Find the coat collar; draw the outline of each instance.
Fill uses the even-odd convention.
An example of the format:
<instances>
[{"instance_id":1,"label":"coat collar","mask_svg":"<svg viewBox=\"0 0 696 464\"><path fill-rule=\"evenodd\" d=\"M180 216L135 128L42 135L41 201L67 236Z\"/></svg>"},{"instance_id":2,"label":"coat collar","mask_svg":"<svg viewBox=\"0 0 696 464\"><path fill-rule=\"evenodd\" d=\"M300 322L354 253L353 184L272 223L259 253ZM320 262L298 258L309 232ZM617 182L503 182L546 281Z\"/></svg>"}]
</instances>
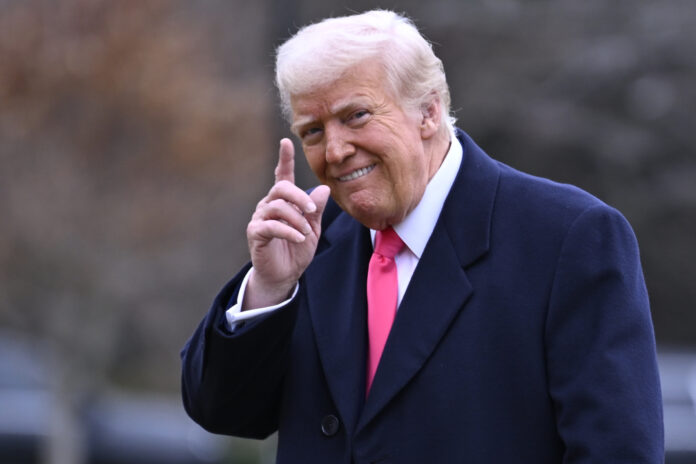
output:
<instances>
[{"instance_id":1,"label":"coat collar","mask_svg":"<svg viewBox=\"0 0 696 464\"><path fill-rule=\"evenodd\" d=\"M371 249L368 230L332 204L325 213L324 230L315 258L305 274L308 304L322 364L332 396L348 430L359 433L420 370L474 290L466 277L466 268L488 251L490 244L490 227L499 177L499 167L463 131L457 130L457 137L464 148L463 160L456 179L406 292L388 339L368 399L364 399L366 346L367 340L366 315L366 278Z\"/></svg>"}]
</instances>

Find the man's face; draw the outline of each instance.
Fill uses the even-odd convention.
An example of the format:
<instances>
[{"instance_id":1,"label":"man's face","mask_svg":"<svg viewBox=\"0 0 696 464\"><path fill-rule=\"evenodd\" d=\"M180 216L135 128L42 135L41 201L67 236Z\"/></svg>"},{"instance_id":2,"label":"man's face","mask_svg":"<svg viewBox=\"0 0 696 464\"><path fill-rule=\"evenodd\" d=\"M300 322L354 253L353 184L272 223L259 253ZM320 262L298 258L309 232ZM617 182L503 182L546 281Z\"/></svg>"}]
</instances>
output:
<instances>
[{"instance_id":1,"label":"man's face","mask_svg":"<svg viewBox=\"0 0 696 464\"><path fill-rule=\"evenodd\" d=\"M368 60L354 67L335 82L307 93L291 96L293 119L292 129L301 139L305 155L311 168L320 181L330 187L334 200L349 214L368 227L379 230L402 221L421 199L428 181L439 166L431 166L431 157L426 155L422 125L423 116L419 110L405 110L386 87L381 66Z\"/></svg>"}]
</instances>

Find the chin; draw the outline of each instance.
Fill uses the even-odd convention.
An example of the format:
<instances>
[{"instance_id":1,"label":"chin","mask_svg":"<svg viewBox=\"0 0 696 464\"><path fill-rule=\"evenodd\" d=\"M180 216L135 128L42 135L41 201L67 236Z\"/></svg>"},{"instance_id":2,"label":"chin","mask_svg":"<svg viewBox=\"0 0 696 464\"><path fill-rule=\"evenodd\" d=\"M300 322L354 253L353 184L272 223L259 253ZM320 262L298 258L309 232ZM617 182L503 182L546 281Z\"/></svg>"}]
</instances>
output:
<instances>
[{"instance_id":1,"label":"chin","mask_svg":"<svg viewBox=\"0 0 696 464\"><path fill-rule=\"evenodd\" d=\"M394 216L393 206L386 205L381 202L382 198L373 194L363 195L367 192L363 192L352 195L347 202L345 198L335 199L339 205L345 211L359 222L369 228L376 230L381 230L390 225L398 223L400 221L394 221L395 215Z\"/></svg>"},{"instance_id":2,"label":"chin","mask_svg":"<svg viewBox=\"0 0 696 464\"><path fill-rule=\"evenodd\" d=\"M358 208L354 206L347 208L343 208L349 215L365 226L372 229L380 230L386 227L387 222L384 218L374 211L369 209Z\"/></svg>"},{"instance_id":3,"label":"chin","mask_svg":"<svg viewBox=\"0 0 696 464\"><path fill-rule=\"evenodd\" d=\"M381 230L391 225L396 224L401 221L394 220L392 215L383 211L375 210L348 210L348 213L359 222L370 229Z\"/></svg>"}]
</instances>

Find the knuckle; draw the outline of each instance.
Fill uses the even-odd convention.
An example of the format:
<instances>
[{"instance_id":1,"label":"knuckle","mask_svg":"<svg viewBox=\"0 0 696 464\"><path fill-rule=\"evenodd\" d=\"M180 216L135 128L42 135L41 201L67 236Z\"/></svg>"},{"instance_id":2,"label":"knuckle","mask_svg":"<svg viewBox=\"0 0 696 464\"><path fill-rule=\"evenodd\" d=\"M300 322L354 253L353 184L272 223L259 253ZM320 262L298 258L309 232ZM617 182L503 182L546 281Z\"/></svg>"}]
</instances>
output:
<instances>
[{"instance_id":1,"label":"knuckle","mask_svg":"<svg viewBox=\"0 0 696 464\"><path fill-rule=\"evenodd\" d=\"M256 209L252 215L252 221L257 220L261 220L267 209L267 208L266 204L259 204Z\"/></svg>"},{"instance_id":2,"label":"knuckle","mask_svg":"<svg viewBox=\"0 0 696 464\"><path fill-rule=\"evenodd\" d=\"M268 194L264 200L267 202L272 200L273 199L278 197L281 196L282 189L279 185L279 183L275 183L270 189Z\"/></svg>"},{"instance_id":3,"label":"knuckle","mask_svg":"<svg viewBox=\"0 0 696 464\"><path fill-rule=\"evenodd\" d=\"M266 204L264 208L267 213L278 214L280 210L283 206L285 203L285 201L281 199L275 199Z\"/></svg>"},{"instance_id":4,"label":"knuckle","mask_svg":"<svg viewBox=\"0 0 696 464\"><path fill-rule=\"evenodd\" d=\"M295 186L293 183L286 179L281 179L283 180L278 181L274 187L276 187L281 190L284 191L292 190Z\"/></svg>"},{"instance_id":5,"label":"knuckle","mask_svg":"<svg viewBox=\"0 0 696 464\"><path fill-rule=\"evenodd\" d=\"M251 222L247 225L247 231L246 229L247 237L252 238L258 235L258 228L255 223Z\"/></svg>"}]
</instances>

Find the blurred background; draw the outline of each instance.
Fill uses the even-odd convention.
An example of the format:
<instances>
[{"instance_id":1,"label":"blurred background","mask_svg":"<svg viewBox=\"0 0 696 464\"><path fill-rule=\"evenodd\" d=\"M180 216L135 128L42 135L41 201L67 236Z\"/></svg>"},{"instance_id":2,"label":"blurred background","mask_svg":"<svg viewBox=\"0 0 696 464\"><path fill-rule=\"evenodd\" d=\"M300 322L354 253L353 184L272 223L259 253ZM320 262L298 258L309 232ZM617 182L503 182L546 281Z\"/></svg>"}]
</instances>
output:
<instances>
[{"instance_id":1,"label":"blurred background","mask_svg":"<svg viewBox=\"0 0 696 464\"><path fill-rule=\"evenodd\" d=\"M290 134L279 116L273 80L273 49L302 25L324 18L383 6L411 16L445 64L458 123L492 156L526 172L578 185L622 211L632 224L639 240L659 347L665 403L668 463L696 463L696 126L696 4L692 0L636 1L541 1L501 0L361 1L123 0L0 0L0 462L9 464L186 463L273 463L275 437L259 442L208 435L186 418L179 401L179 351L221 287L248 258L244 229L256 202L271 186L279 138ZM300 163L297 182L306 189L315 183L305 164Z\"/></svg>"}]
</instances>

